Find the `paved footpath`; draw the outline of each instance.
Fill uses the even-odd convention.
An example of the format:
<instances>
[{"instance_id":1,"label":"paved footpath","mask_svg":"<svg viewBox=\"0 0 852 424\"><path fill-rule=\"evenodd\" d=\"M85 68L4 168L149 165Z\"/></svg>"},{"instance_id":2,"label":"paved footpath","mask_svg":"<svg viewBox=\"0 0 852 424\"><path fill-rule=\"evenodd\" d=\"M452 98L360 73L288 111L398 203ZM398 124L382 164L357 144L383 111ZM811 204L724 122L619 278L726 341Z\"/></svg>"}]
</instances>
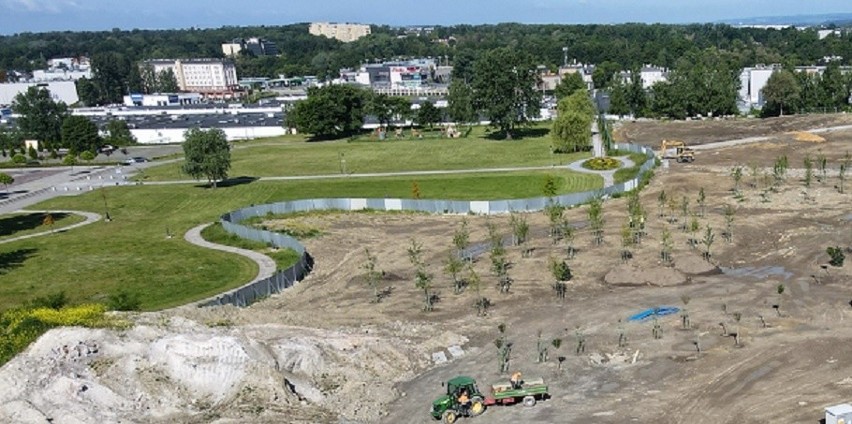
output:
<instances>
[{"instance_id":1,"label":"paved footpath","mask_svg":"<svg viewBox=\"0 0 852 424\"><path fill-rule=\"evenodd\" d=\"M202 247L237 254L246 257L258 264L258 273L254 279L246 284L251 284L270 277L277 271L277 264L270 257L254 251L228 246L212 243L204 240L201 234L202 230L211 225L211 222L194 227L185 234L184 239L191 244Z\"/></svg>"},{"instance_id":2,"label":"paved footpath","mask_svg":"<svg viewBox=\"0 0 852 424\"><path fill-rule=\"evenodd\" d=\"M583 159L572 163L568 165L569 169L576 172L594 174L602 176L604 180L604 187L608 187L615 184L614 175L617 170L623 168L629 168L635 166L635 163L626 156L615 157L622 162L622 166L617 169L606 171L599 171L587 169L581 166L583 163L589 159Z\"/></svg>"},{"instance_id":3,"label":"paved footpath","mask_svg":"<svg viewBox=\"0 0 852 424\"><path fill-rule=\"evenodd\" d=\"M63 232L80 227L91 224L100 220L102 215L95 213L80 211L71 211L55 210L47 211L25 210L20 210L21 213L59 213L74 214L84 216L86 219L82 222L74 224L54 230L31 234L0 240L0 244L3 244L26 239L42 236L59 232Z\"/></svg>"}]
</instances>

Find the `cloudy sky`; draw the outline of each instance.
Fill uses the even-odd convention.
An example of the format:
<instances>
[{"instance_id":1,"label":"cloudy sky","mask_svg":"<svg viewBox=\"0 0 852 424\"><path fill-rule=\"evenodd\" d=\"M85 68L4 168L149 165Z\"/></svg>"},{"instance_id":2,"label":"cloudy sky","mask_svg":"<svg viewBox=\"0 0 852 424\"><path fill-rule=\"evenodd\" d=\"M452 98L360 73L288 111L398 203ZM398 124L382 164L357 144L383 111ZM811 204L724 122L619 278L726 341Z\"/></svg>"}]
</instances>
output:
<instances>
[{"instance_id":1,"label":"cloudy sky","mask_svg":"<svg viewBox=\"0 0 852 424\"><path fill-rule=\"evenodd\" d=\"M532 23L585 23L662 22L669 23L704 22L748 17L852 12L852 1L848 0L416 0L121 0L0 0L0 35L26 31L127 29L209 27L228 25L273 25L313 21L340 21L396 25L517 22Z\"/></svg>"}]
</instances>

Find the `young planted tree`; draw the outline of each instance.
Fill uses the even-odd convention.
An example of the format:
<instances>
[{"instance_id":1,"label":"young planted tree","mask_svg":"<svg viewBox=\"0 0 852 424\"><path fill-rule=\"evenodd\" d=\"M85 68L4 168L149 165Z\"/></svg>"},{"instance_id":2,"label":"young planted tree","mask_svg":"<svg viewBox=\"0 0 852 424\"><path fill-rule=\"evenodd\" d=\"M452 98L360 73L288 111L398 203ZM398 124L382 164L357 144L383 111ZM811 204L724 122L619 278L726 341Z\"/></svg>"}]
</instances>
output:
<instances>
[{"instance_id":1,"label":"young planted tree","mask_svg":"<svg viewBox=\"0 0 852 424\"><path fill-rule=\"evenodd\" d=\"M841 194L845 194L845 186L846 174L852 164L852 157L849 152L847 152L839 165L838 171L838 175L839 183L838 190Z\"/></svg>"},{"instance_id":2,"label":"young planted tree","mask_svg":"<svg viewBox=\"0 0 852 424\"><path fill-rule=\"evenodd\" d=\"M691 299L688 295L681 295L681 299L683 303L683 307L681 311L682 328L686 330L691 328L691 324L689 314L687 308L688 304Z\"/></svg>"},{"instance_id":3,"label":"young planted tree","mask_svg":"<svg viewBox=\"0 0 852 424\"><path fill-rule=\"evenodd\" d=\"M434 307L434 296L431 290L431 284L432 276L425 270L425 265L422 261L422 245L412 238L410 246L407 250L410 261L415 268L415 275L414 282L416 288L423 291L424 297L424 306L423 310L430 313Z\"/></svg>"},{"instance_id":4,"label":"young planted tree","mask_svg":"<svg viewBox=\"0 0 852 424\"><path fill-rule=\"evenodd\" d=\"M605 222L603 216L603 201L601 197L594 197L589 203L588 216L595 244L599 245L602 244L604 237L604 226Z\"/></svg>"},{"instance_id":5,"label":"young planted tree","mask_svg":"<svg viewBox=\"0 0 852 424\"><path fill-rule=\"evenodd\" d=\"M6 173L0 173L0 184L4 184L4 189L8 194L8 186L14 183L15 179L10 175Z\"/></svg>"},{"instance_id":6,"label":"young planted tree","mask_svg":"<svg viewBox=\"0 0 852 424\"><path fill-rule=\"evenodd\" d=\"M54 230L55 221L52 214L49 213L44 216L43 220L42 225L51 227L50 228L52 233Z\"/></svg>"},{"instance_id":7,"label":"young planted tree","mask_svg":"<svg viewBox=\"0 0 852 424\"><path fill-rule=\"evenodd\" d=\"M512 212L510 218L510 224L512 231L513 245L518 246L522 246L526 242L529 232L530 227L525 216ZM524 248L522 250L522 257L529 257L528 249Z\"/></svg>"},{"instance_id":8,"label":"young planted tree","mask_svg":"<svg viewBox=\"0 0 852 424\"><path fill-rule=\"evenodd\" d=\"M732 242L733 234L732 226L735 218L736 211L734 207L730 205L725 205L724 210L725 223L726 225L724 234L724 238L730 243Z\"/></svg>"},{"instance_id":9,"label":"young planted tree","mask_svg":"<svg viewBox=\"0 0 852 424\"><path fill-rule=\"evenodd\" d=\"M498 353L499 373L505 373L509 371L509 366L511 358L512 342L508 341L506 335L506 326L502 323L498 325L498 330L499 334L497 339L493 342L497 348Z\"/></svg>"},{"instance_id":10,"label":"young planted tree","mask_svg":"<svg viewBox=\"0 0 852 424\"><path fill-rule=\"evenodd\" d=\"M547 362L548 356L548 342L542 339L542 332L540 329L537 334L537 341L536 348L538 354L537 357L537 362L542 363Z\"/></svg>"},{"instance_id":11,"label":"young planted tree","mask_svg":"<svg viewBox=\"0 0 852 424\"><path fill-rule=\"evenodd\" d=\"M623 263L627 263L634 256L630 250L634 243L634 235L629 223L627 223L622 227L621 234L621 242L622 246L621 255L621 259Z\"/></svg>"},{"instance_id":12,"label":"young planted tree","mask_svg":"<svg viewBox=\"0 0 852 424\"><path fill-rule=\"evenodd\" d=\"M671 196L668 201L669 217L668 222L672 224L676 223L678 220L676 213L678 209L678 203L675 197Z\"/></svg>"},{"instance_id":13,"label":"young planted tree","mask_svg":"<svg viewBox=\"0 0 852 424\"><path fill-rule=\"evenodd\" d=\"M785 291L785 287L783 284L779 284L776 288L776 292L778 296L778 300L777 300L776 304L773 305L774 310L775 309L778 316L781 317L781 307L782 303L783 295Z\"/></svg>"},{"instance_id":14,"label":"young planted tree","mask_svg":"<svg viewBox=\"0 0 852 424\"><path fill-rule=\"evenodd\" d=\"M706 198L705 191L703 187L701 187L698 194L697 202L699 209L699 216L703 218L705 216L706 210Z\"/></svg>"},{"instance_id":15,"label":"young planted tree","mask_svg":"<svg viewBox=\"0 0 852 424\"><path fill-rule=\"evenodd\" d=\"M803 161L805 169L805 173L803 182L806 188L810 188L812 183L813 175L813 164L814 166L813 160L810 156L806 154Z\"/></svg>"},{"instance_id":16,"label":"young planted tree","mask_svg":"<svg viewBox=\"0 0 852 424\"><path fill-rule=\"evenodd\" d=\"M566 282L571 280L573 276L570 268L565 261L559 261L551 257L550 264L550 269L555 281L553 288L557 297L561 300L565 299L567 291L567 286Z\"/></svg>"},{"instance_id":17,"label":"young planted tree","mask_svg":"<svg viewBox=\"0 0 852 424\"><path fill-rule=\"evenodd\" d=\"M680 206L681 212L681 216L683 221L682 228L685 232L687 225L687 221L689 214L689 201L688 197L684 195L681 202Z\"/></svg>"},{"instance_id":18,"label":"young planted tree","mask_svg":"<svg viewBox=\"0 0 852 424\"><path fill-rule=\"evenodd\" d=\"M416 200L421 198L421 192L420 187L417 181L412 181L412 182L411 188L412 198Z\"/></svg>"},{"instance_id":19,"label":"young planted tree","mask_svg":"<svg viewBox=\"0 0 852 424\"><path fill-rule=\"evenodd\" d=\"M627 343L627 339L626 330L624 326L623 322L620 318L617 323L618 335L618 348L622 348L626 347Z\"/></svg>"},{"instance_id":20,"label":"young planted tree","mask_svg":"<svg viewBox=\"0 0 852 424\"><path fill-rule=\"evenodd\" d=\"M378 303L381 301L382 297L378 286L384 273L377 269L377 258L370 253L369 249L365 248L365 253L367 260L365 263L361 265L361 269L365 270L366 274L366 279L369 286L373 291L373 302Z\"/></svg>"},{"instance_id":21,"label":"young planted tree","mask_svg":"<svg viewBox=\"0 0 852 424\"><path fill-rule=\"evenodd\" d=\"M664 214L666 203L667 205L667 196L664 190L663 191L662 189L657 198L658 204L658 217L662 218L666 215Z\"/></svg>"},{"instance_id":22,"label":"young planted tree","mask_svg":"<svg viewBox=\"0 0 852 424\"><path fill-rule=\"evenodd\" d=\"M585 335L579 326L575 327L575 332L576 346L575 353L578 355L585 353L586 342Z\"/></svg>"},{"instance_id":23,"label":"young planted tree","mask_svg":"<svg viewBox=\"0 0 852 424\"><path fill-rule=\"evenodd\" d=\"M671 232L669 231L668 227L664 227L662 232L661 239L661 258L663 262L666 266L671 266L673 263L672 257L673 243Z\"/></svg>"},{"instance_id":24,"label":"young planted tree","mask_svg":"<svg viewBox=\"0 0 852 424\"><path fill-rule=\"evenodd\" d=\"M555 338L551 341L551 345L555 348L554 349L558 351L560 348L562 344L562 339L560 338ZM564 356L558 355L557 358L557 369L560 373L561 372L563 363L566 359Z\"/></svg>"},{"instance_id":25,"label":"young planted tree","mask_svg":"<svg viewBox=\"0 0 852 424\"><path fill-rule=\"evenodd\" d=\"M663 329L659 322L656 313L653 317L652 335L655 340L660 340L663 336Z\"/></svg>"},{"instance_id":26,"label":"young planted tree","mask_svg":"<svg viewBox=\"0 0 852 424\"><path fill-rule=\"evenodd\" d=\"M740 196L740 183L742 179L743 175L743 167L739 165L735 165L731 170L730 174L734 182L734 192L735 196Z\"/></svg>"},{"instance_id":27,"label":"young planted tree","mask_svg":"<svg viewBox=\"0 0 852 424\"><path fill-rule=\"evenodd\" d=\"M832 247L827 247L826 252L830 258L829 265L836 267L842 267L845 261L845 255L842 248L837 246Z\"/></svg>"},{"instance_id":28,"label":"young planted tree","mask_svg":"<svg viewBox=\"0 0 852 424\"><path fill-rule=\"evenodd\" d=\"M563 215L566 208L551 198L546 204L543 210L549 221L549 234L552 239L554 244L556 244L562 236L561 231L563 228L564 219Z\"/></svg>"},{"instance_id":29,"label":"young planted tree","mask_svg":"<svg viewBox=\"0 0 852 424\"><path fill-rule=\"evenodd\" d=\"M470 233L468 227L468 223L466 219L463 219L461 224L458 229L454 232L453 239L453 244L456 249L457 256L460 258L467 258L471 263L473 259L472 256L466 255L464 251L468 248L470 241Z\"/></svg>"},{"instance_id":30,"label":"young planted tree","mask_svg":"<svg viewBox=\"0 0 852 424\"><path fill-rule=\"evenodd\" d=\"M711 247L715 239L715 234L711 226L707 223L704 236L702 240L702 244L704 244L705 248L704 256L705 260L710 261L711 257Z\"/></svg>"},{"instance_id":31,"label":"young planted tree","mask_svg":"<svg viewBox=\"0 0 852 424\"><path fill-rule=\"evenodd\" d=\"M695 248L698 243L697 237L697 233L700 229L700 224L697 216L693 215L689 225L689 229L691 234L690 243L691 247Z\"/></svg>"},{"instance_id":32,"label":"young planted tree","mask_svg":"<svg viewBox=\"0 0 852 424\"><path fill-rule=\"evenodd\" d=\"M752 182L751 184L752 188L757 189L759 186L758 181L759 183L759 178L761 170L757 162L753 161L749 163L750 175L752 178Z\"/></svg>"},{"instance_id":33,"label":"young planted tree","mask_svg":"<svg viewBox=\"0 0 852 424\"><path fill-rule=\"evenodd\" d=\"M481 284L481 279L475 271L472 266L468 265L468 275L467 282L469 287L473 288L476 296L474 303L474 307L477 311L477 316L486 316L491 305L490 300L482 295Z\"/></svg>"},{"instance_id":34,"label":"young planted tree","mask_svg":"<svg viewBox=\"0 0 852 424\"><path fill-rule=\"evenodd\" d=\"M451 278L453 285L454 294L460 294L464 287L464 279L460 278L460 275L464 267L464 263L454 251L449 251L445 266L445 270Z\"/></svg>"},{"instance_id":35,"label":"young planted tree","mask_svg":"<svg viewBox=\"0 0 852 424\"><path fill-rule=\"evenodd\" d=\"M820 177L818 177L818 181L822 183L826 182L827 176L827 159L825 155L821 153L819 153L816 160L817 166L820 172Z\"/></svg>"},{"instance_id":36,"label":"young planted tree","mask_svg":"<svg viewBox=\"0 0 852 424\"><path fill-rule=\"evenodd\" d=\"M742 316L743 315L739 312L735 312L734 311L733 316L735 323L735 331L733 334L735 342L735 347L740 347L740 336L741 338L740 329L740 323Z\"/></svg>"},{"instance_id":37,"label":"young planted tree","mask_svg":"<svg viewBox=\"0 0 852 424\"><path fill-rule=\"evenodd\" d=\"M575 248L574 243L576 232L573 226L565 220L563 220L563 224L560 231L561 231L563 241L565 242L566 250L566 255L569 260L574 258L577 250Z\"/></svg>"},{"instance_id":38,"label":"young planted tree","mask_svg":"<svg viewBox=\"0 0 852 424\"><path fill-rule=\"evenodd\" d=\"M782 155L777 158L773 166L774 185L778 186L785 180L788 167L788 160L786 155Z\"/></svg>"}]
</instances>

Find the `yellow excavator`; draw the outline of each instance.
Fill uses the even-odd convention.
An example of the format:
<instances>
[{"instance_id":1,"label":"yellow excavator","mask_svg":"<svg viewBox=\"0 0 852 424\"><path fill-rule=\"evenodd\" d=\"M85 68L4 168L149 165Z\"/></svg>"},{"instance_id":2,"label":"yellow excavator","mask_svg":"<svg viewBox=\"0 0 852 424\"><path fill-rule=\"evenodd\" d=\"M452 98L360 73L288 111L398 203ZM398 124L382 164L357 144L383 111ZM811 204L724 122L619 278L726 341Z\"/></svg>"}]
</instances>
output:
<instances>
[{"instance_id":1,"label":"yellow excavator","mask_svg":"<svg viewBox=\"0 0 852 424\"><path fill-rule=\"evenodd\" d=\"M694 161L695 157L695 151L687 146L685 142L678 140L663 140L658 154L660 159L674 159L681 163L690 163Z\"/></svg>"}]
</instances>

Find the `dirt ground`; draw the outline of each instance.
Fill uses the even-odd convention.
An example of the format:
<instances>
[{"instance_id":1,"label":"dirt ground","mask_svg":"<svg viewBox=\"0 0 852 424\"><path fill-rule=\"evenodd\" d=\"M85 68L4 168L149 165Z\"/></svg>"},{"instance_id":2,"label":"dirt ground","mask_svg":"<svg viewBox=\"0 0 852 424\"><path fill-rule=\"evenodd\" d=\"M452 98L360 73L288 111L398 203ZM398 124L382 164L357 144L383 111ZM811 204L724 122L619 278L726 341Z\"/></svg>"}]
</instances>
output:
<instances>
[{"instance_id":1,"label":"dirt ground","mask_svg":"<svg viewBox=\"0 0 852 424\"><path fill-rule=\"evenodd\" d=\"M547 235L547 220L542 213L529 214L531 257L522 257L518 247L509 247L511 291L500 294L486 253L472 265L483 281L482 293L494 303L487 316L477 317L472 289L456 295L442 266L451 249L453 231L466 219L473 243L487 242L486 224L493 221L503 234L510 234L509 217L358 213L313 215L268 224L321 232L303 242L316 260L315 270L298 286L246 308L187 308L139 317L141 338L109 336L108 341L136 346L131 364L100 366L98 376L121 375L123 385L161 389L163 378L175 385L207 384L175 395L168 411L153 416L141 402L122 416L127 422L251 422L386 423L430 423L429 403L442 392L441 382L460 374L472 376L483 386L508 379L497 371L497 325L506 324L506 338L513 343L510 368L548 381L552 398L533 407L492 407L472 423L605 423L818 423L826 406L852 401L852 328L844 322L852 319L852 251L843 268L826 266L828 245L852 249L852 193L838 194L837 164L845 150L852 150L852 131L820 134L826 141L798 141L796 135L780 133L767 142L699 152L694 163L662 167L640 197L648 216L644 242L631 248L633 259L622 263L620 230L627 220L627 199L609 199L605 204L605 243L596 246L587 228L587 207L570 209L565 213L577 229L575 258L568 260L573 273L565 300L556 299L548 266L550 258L565 258L565 244L555 245ZM691 213L700 213L695 199L703 187L707 200L698 240L710 225L715 235L709 262L702 258L703 246L690 246L691 233L681 231L680 200L686 195ZM438 300L434 312L423 312L423 294L413 286L414 271L406 252L412 238L420 242ZM659 305L687 308L692 327L683 330L680 314L660 318L663 338L652 338L652 322L618 323L633 314ZM377 304L364 276L365 248L375 255L385 275L380 286L388 294ZM801 181L803 157L825 154L829 165L825 179L806 189ZM792 170L776 191L765 194L773 161L786 154ZM37 348L3 368L25 370L55 342L45 335ZM673 268L660 262L661 234L666 227L674 237ZM536 363L537 333L545 340L562 339L561 349L550 347L549 362ZM674 223L667 205L660 218L657 199L661 191L678 200ZM187 350L186 334L217 343L202 353ZM745 166L740 199L735 198L730 170L735 165ZM723 237L725 204L736 208L730 243ZM219 350L229 352L225 363L194 376L195 363L220 360ZM194 365L140 347L146 344L165 345ZM69 365L67 373L89 376L98 361ZM585 352L575 353L577 332L585 336ZM441 351L450 361L435 365L431 355ZM622 328L629 341L619 349L617 339ZM741 347L721 330L740 334ZM464 356L451 355L449 346L461 346ZM104 384L121 393L117 378ZM760 132L753 128L739 130L746 136ZM139 378L140 368L157 377ZM34 394L44 386L28 381ZM228 382L228 389L216 387L219 380ZM561 372L555 358L565 357Z\"/></svg>"},{"instance_id":2,"label":"dirt ground","mask_svg":"<svg viewBox=\"0 0 852 424\"><path fill-rule=\"evenodd\" d=\"M804 131L812 129L848 125L852 124L852 116L845 114L830 114L826 115L801 115L762 119L752 118L747 119L741 118L732 120L674 121L641 121L627 122L617 125L614 134L615 140L619 142L630 141L645 145L658 147L662 139L672 139L685 141L690 145L699 145L707 143L762 136L779 135L796 131Z\"/></svg>"}]
</instances>

